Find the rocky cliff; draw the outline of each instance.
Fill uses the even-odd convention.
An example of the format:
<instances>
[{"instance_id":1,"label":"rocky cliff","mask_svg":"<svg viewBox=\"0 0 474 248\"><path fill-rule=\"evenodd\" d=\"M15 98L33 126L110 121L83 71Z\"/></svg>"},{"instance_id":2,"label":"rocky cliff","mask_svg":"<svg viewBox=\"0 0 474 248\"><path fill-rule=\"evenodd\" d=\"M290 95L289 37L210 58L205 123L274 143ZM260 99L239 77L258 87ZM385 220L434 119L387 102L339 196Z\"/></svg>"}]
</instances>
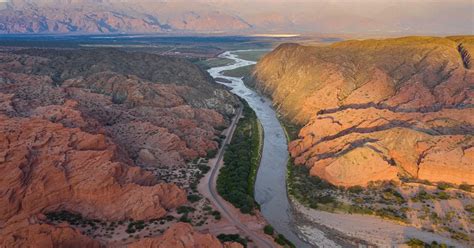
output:
<instances>
[{"instance_id":1,"label":"rocky cliff","mask_svg":"<svg viewBox=\"0 0 474 248\"><path fill-rule=\"evenodd\" d=\"M310 174L324 178L333 184L346 186L365 185L370 181L409 178L429 181L474 184L474 72L470 65L474 37L453 37L443 38L421 37L408 37L395 39L354 41L342 42L327 46L313 47L289 44L282 45L263 58L256 67L257 87L272 97L276 107L287 119L304 126L301 130L298 138L289 144L290 152L296 163L310 168Z\"/></svg>"},{"instance_id":2,"label":"rocky cliff","mask_svg":"<svg viewBox=\"0 0 474 248\"><path fill-rule=\"evenodd\" d=\"M185 191L177 186L143 168L183 166L188 161L218 147L219 128L227 125L237 100L224 89L214 86L205 73L186 61L143 54L131 54L116 50L72 51L42 50L26 50L0 54L0 173L4 175L0 183L0 246L11 247L99 247L105 244L66 224L54 224L44 215L61 212L80 214L81 219L101 223L129 220L155 220L165 216L177 207L187 202ZM220 248L220 243L213 237L202 236L188 228L180 229L180 234L187 242L183 247L212 244ZM163 242L172 244L179 235L165 235ZM189 241L187 235L196 239Z\"/></svg>"}]
</instances>

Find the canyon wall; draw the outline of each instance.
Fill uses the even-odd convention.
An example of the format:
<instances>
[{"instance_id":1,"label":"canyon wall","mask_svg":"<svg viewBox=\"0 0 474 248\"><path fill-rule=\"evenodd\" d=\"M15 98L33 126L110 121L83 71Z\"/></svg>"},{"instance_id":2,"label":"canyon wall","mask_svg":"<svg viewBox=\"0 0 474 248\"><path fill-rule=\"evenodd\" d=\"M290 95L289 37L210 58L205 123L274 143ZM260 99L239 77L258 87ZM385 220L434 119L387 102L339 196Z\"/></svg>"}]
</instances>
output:
<instances>
[{"instance_id":1,"label":"canyon wall","mask_svg":"<svg viewBox=\"0 0 474 248\"><path fill-rule=\"evenodd\" d=\"M460 184L465 183L474 184L474 72L471 68L474 38L470 36L441 38L429 37L413 37L379 40L347 41L325 46L304 46L296 44L283 44L260 60L255 69L258 88L273 98L274 104L285 119L303 126L297 139L290 143L289 150L297 165L303 165L309 168L312 175L321 177L334 184L343 186L364 185L371 181L384 180L398 180L405 178Z\"/></svg>"},{"instance_id":2,"label":"canyon wall","mask_svg":"<svg viewBox=\"0 0 474 248\"><path fill-rule=\"evenodd\" d=\"M109 222L159 219L188 201L186 192L174 184L163 182L167 180L145 169L150 168L183 166L189 161L218 148L218 136L222 127L227 125L238 101L229 92L213 84L208 75L188 61L144 54L136 54L115 50L25 50L0 53L0 172L3 176L0 185L0 246L11 247L101 247L106 245L80 232L67 224L54 224L48 221L45 214L64 211L82 215L85 219ZM191 226L177 226L168 231L173 234L178 228L179 235L165 233L162 241L156 242L167 244L182 243L179 239L184 239L183 247L223 247L216 238L193 231Z\"/></svg>"}]
</instances>

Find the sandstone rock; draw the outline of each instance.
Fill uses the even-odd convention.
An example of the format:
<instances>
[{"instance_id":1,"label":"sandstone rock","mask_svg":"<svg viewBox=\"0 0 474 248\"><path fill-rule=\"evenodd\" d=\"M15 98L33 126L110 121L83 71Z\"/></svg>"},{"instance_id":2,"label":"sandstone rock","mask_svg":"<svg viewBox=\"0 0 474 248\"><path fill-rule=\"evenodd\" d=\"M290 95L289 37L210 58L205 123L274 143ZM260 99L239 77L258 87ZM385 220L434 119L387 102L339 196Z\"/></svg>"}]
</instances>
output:
<instances>
[{"instance_id":1,"label":"sandstone rock","mask_svg":"<svg viewBox=\"0 0 474 248\"><path fill-rule=\"evenodd\" d=\"M167 166L184 165L185 161L206 155L208 151L218 148L216 127L225 126L228 122L227 115L232 114L235 98L230 96L228 92L214 85L196 66L177 59L165 59L157 55L126 53L113 50L105 52L98 50L93 52L87 51L49 51L32 50L9 54L0 54L4 64L0 63L0 76L13 83L0 85L0 90L6 94L13 94L5 104L5 109L10 115L27 116L36 116L71 127L77 127L86 132L101 133L113 139L121 151L127 151L117 155L122 162L132 160L142 166ZM141 160L139 152L144 149L150 151L156 159ZM23 66L11 66L19 60L23 61ZM127 130L132 130L132 133L124 134ZM157 132L149 137L150 132Z\"/></svg>"},{"instance_id":2,"label":"sandstone rock","mask_svg":"<svg viewBox=\"0 0 474 248\"><path fill-rule=\"evenodd\" d=\"M472 134L474 130L474 110L472 106L474 78L474 71L464 67L457 47L459 43L474 44L474 40L468 37L451 39L423 37L412 37L386 40L350 41L338 43L325 47L307 47L294 44L284 44L263 58L256 67L257 87L273 97L274 103L286 118L304 126L299 133L299 138L289 144L289 150L296 163L310 168L311 175L319 176L334 184L346 186L363 185L375 180L397 180L402 176L437 182L465 183L474 184L474 163L471 157L471 149L474 145Z\"/></svg>"},{"instance_id":3,"label":"sandstone rock","mask_svg":"<svg viewBox=\"0 0 474 248\"><path fill-rule=\"evenodd\" d=\"M0 133L2 150L8 152L1 168L4 174L9 176L1 183L2 194L7 196L2 202L1 219L7 222L34 214L63 209L80 213L86 217L102 219L119 220L127 218L142 219L158 218L164 215L167 209L174 208L186 202L186 194L176 186L164 184L147 186L139 186L140 178L130 174L124 178L116 178L131 173L126 165L111 161L116 148L111 144L106 144L103 135L95 135L84 133L76 129L71 129L40 119L8 118L0 115ZM133 173L140 173L136 169Z\"/></svg>"},{"instance_id":4,"label":"sandstone rock","mask_svg":"<svg viewBox=\"0 0 474 248\"><path fill-rule=\"evenodd\" d=\"M200 248L204 248L239 247L243 247L239 244L233 243L225 246L220 243L218 239L209 234L202 234L193 230L192 226L188 224L184 223L177 223L172 226L161 236L157 238L146 238L128 245L128 248L166 248L170 247L183 248L189 248L193 247Z\"/></svg>"},{"instance_id":5,"label":"sandstone rock","mask_svg":"<svg viewBox=\"0 0 474 248\"><path fill-rule=\"evenodd\" d=\"M84 217L106 221L115 221L127 219L146 220L159 218L187 201L185 191L173 184L159 184L159 177L137 166L171 166L180 165L217 147L218 128L228 123L227 115L233 113L234 99L222 88L214 89L211 81L195 66L185 61L144 54L131 54L114 51L59 51L27 50L15 53L0 53L0 173L4 176L0 183L0 246L11 247L99 247L105 246L64 224L50 225L44 214L63 210L80 214ZM199 247L223 247L215 237L194 232L191 227L179 228L180 237ZM177 244L170 233L172 237L164 239L165 244Z\"/></svg>"},{"instance_id":6,"label":"sandstone rock","mask_svg":"<svg viewBox=\"0 0 474 248\"><path fill-rule=\"evenodd\" d=\"M80 248L85 247L96 248L103 247L99 242L95 241L88 237L69 227L55 227L45 224L34 224L17 231L14 236L10 236L4 239L0 238L0 245L4 247L45 247L63 247Z\"/></svg>"}]
</instances>

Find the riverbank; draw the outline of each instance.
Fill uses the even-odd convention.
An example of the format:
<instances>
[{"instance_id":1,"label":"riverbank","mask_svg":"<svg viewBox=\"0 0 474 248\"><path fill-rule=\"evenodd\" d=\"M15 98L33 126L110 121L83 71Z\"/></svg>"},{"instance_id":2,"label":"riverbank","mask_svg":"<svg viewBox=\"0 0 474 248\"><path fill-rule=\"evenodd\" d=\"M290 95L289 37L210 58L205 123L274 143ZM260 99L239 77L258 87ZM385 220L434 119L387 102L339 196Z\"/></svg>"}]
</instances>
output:
<instances>
[{"instance_id":1,"label":"riverbank","mask_svg":"<svg viewBox=\"0 0 474 248\"><path fill-rule=\"evenodd\" d=\"M276 117L276 113L273 108L270 100L260 95L245 85L240 77L232 77L223 75L223 71L236 69L237 68L254 64L257 62L240 59L234 52L225 52L218 57L225 58L234 60L234 64L209 69L208 72L215 78L223 78L231 82L221 83L230 88L233 93L244 99L255 112L262 125L264 136L263 149L260 164L255 182L255 198L260 207L260 211L270 225L274 227L276 233L282 234L296 246L301 248L310 247L307 243L296 235L292 226L293 218L289 210L290 205L287 197L285 181L286 175L286 165L288 156L286 139L282 128ZM247 53L247 56L256 56L256 53Z\"/></svg>"}]
</instances>

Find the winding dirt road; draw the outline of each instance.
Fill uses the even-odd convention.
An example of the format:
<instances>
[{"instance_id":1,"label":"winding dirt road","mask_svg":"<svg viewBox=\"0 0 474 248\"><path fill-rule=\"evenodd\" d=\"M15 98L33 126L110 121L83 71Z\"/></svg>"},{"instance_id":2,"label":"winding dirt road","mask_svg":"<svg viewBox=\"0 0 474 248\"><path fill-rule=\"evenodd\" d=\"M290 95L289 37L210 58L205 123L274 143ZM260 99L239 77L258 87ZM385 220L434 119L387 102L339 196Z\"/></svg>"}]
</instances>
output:
<instances>
[{"instance_id":1,"label":"winding dirt road","mask_svg":"<svg viewBox=\"0 0 474 248\"><path fill-rule=\"evenodd\" d=\"M240 107L237 113L233 119L231 124L227 130L225 139L222 146L220 147L215 159L210 161L214 163L208 177L204 177L207 179L206 185L208 186L203 189L208 192L202 192L208 195L211 202L217 209L221 213L222 217L229 221L230 224L234 226L251 239L254 244L258 247L264 248L269 248L276 247L273 242L269 240L261 234L257 233L250 228L242 222L238 216L234 216L235 208L229 205L218 193L216 188L216 184L218 173L220 169L223 165L223 158L225 150L226 145L230 143L233 134L236 128L238 121L242 115L242 107Z\"/></svg>"}]
</instances>

